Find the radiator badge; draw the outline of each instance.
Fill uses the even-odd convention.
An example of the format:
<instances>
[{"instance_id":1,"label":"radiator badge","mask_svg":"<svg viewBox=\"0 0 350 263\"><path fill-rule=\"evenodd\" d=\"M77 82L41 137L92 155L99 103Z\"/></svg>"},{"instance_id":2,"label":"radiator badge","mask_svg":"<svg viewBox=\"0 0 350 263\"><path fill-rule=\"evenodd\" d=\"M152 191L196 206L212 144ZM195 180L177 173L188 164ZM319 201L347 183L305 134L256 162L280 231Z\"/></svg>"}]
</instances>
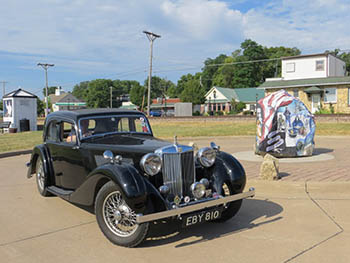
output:
<instances>
[{"instance_id":1,"label":"radiator badge","mask_svg":"<svg viewBox=\"0 0 350 263\"><path fill-rule=\"evenodd\" d=\"M179 205L181 201L181 199L177 194L174 199L174 203L177 205Z\"/></svg>"}]
</instances>

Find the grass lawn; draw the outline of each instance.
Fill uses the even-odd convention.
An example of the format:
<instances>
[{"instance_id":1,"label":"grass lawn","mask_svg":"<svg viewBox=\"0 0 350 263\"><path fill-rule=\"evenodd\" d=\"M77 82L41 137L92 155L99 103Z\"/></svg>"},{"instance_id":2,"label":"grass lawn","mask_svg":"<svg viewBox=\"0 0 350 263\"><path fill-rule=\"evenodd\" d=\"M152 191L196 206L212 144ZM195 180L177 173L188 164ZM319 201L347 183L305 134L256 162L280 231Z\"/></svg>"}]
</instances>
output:
<instances>
[{"instance_id":1,"label":"grass lawn","mask_svg":"<svg viewBox=\"0 0 350 263\"><path fill-rule=\"evenodd\" d=\"M175 121L159 122L161 121L151 122L153 132L156 137L167 139L171 139L175 134L179 137L189 137L208 136L212 137L219 136L238 136L249 135L254 136L256 131L256 127L254 122L244 123L235 123L228 121L194 121L192 122L188 121L184 122ZM3 152L16 150L29 149L42 142L42 131L35 132L25 132L13 134L0 134L0 152ZM333 136L340 135L350 135L350 123L317 123L316 136L325 135L329 135Z\"/></svg>"}]
</instances>

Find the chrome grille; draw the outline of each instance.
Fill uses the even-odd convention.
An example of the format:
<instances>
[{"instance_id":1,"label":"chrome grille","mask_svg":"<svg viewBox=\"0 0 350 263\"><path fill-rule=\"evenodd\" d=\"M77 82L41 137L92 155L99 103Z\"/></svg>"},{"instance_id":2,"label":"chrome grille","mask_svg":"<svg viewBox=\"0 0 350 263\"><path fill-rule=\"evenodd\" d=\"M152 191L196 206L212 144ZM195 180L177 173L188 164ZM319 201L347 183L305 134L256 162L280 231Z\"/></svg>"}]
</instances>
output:
<instances>
[{"instance_id":1,"label":"chrome grille","mask_svg":"<svg viewBox=\"0 0 350 263\"><path fill-rule=\"evenodd\" d=\"M162 156L163 166L162 164L163 183L169 187L171 194L176 195L182 197L190 194L190 188L191 184L195 181L195 172L193 151L189 151L181 153L164 153Z\"/></svg>"}]
</instances>

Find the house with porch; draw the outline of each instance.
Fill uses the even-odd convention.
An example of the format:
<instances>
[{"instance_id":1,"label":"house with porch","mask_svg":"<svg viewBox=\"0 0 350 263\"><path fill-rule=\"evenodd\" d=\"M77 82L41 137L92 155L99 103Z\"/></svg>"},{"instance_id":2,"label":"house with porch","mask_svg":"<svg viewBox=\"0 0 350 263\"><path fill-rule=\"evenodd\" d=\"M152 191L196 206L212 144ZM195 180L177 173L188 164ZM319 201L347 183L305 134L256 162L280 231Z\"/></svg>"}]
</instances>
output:
<instances>
[{"instance_id":1,"label":"house with porch","mask_svg":"<svg viewBox=\"0 0 350 263\"><path fill-rule=\"evenodd\" d=\"M271 78L266 80L259 88L265 90L265 94L268 95L278 90L283 89L295 97L299 98L308 108L313 114L322 108L330 110L334 110L334 113L350 113L350 77L347 75L345 62L331 54L327 53L303 55L282 58L282 71L281 78Z\"/></svg>"},{"instance_id":2,"label":"house with porch","mask_svg":"<svg viewBox=\"0 0 350 263\"><path fill-rule=\"evenodd\" d=\"M227 112L231 111L232 107L230 102L234 99L237 102L242 102L246 104L244 111L250 111L255 112L256 103L259 99L264 97L264 90L255 88L237 88L235 89L218 87L214 86L206 93L205 98L205 103L201 109L201 113L216 112L220 111Z\"/></svg>"},{"instance_id":3,"label":"house with porch","mask_svg":"<svg viewBox=\"0 0 350 263\"><path fill-rule=\"evenodd\" d=\"M55 94L50 94L49 97L50 103L51 101L53 111L70 110L75 110L79 109L86 108L86 103L83 101L78 99L72 94L68 92L68 93L65 92L61 90L61 87L57 87L55 91Z\"/></svg>"}]
</instances>

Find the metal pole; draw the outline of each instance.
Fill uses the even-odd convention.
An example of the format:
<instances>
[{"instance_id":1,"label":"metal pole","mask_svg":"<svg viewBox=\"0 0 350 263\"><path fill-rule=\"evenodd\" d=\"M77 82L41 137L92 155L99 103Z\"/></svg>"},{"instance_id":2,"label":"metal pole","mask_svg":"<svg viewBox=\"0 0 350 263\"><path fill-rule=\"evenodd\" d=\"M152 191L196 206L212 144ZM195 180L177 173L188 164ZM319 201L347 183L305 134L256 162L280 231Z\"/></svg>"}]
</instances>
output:
<instances>
[{"instance_id":1,"label":"metal pole","mask_svg":"<svg viewBox=\"0 0 350 263\"><path fill-rule=\"evenodd\" d=\"M9 82L5 81L1 81L0 83L4 84L3 85L3 96L1 97L4 97L6 92L5 91L5 84Z\"/></svg>"},{"instance_id":2,"label":"metal pole","mask_svg":"<svg viewBox=\"0 0 350 263\"><path fill-rule=\"evenodd\" d=\"M48 108L49 110L48 103L48 80L47 71L47 67L45 67L45 71L46 85L46 106L45 113L45 117L47 117L48 113Z\"/></svg>"},{"instance_id":3,"label":"metal pole","mask_svg":"<svg viewBox=\"0 0 350 263\"><path fill-rule=\"evenodd\" d=\"M148 83L148 87L147 104L147 115L149 118L150 114L150 99L151 85L152 69L152 63L153 47L153 38L150 42L150 65L149 70Z\"/></svg>"},{"instance_id":4,"label":"metal pole","mask_svg":"<svg viewBox=\"0 0 350 263\"><path fill-rule=\"evenodd\" d=\"M150 114L150 102L151 86L152 68L153 47L153 42L156 38L160 38L161 36L151 32L143 31L147 36L150 42L150 63L148 81L148 93L147 100L148 104L147 111L147 115L149 118Z\"/></svg>"},{"instance_id":5,"label":"metal pole","mask_svg":"<svg viewBox=\"0 0 350 263\"><path fill-rule=\"evenodd\" d=\"M110 108L112 108L112 88L114 87L110 86Z\"/></svg>"},{"instance_id":6,"label":"metal pole","mask_svg":"<svg viewBox=\"0 0 350 263\"><path fill-rule=\"evenodd\" d=\"M45 115L45 117L47 117L49 109L48 108L48 78L47 71L49 67L53 67L54 65L55 64L39 63L38 62L37 66L41 66L45 71L45 77L46 81L45 90L46 88L45 92L46 98L45 97L46 102Z\"/></svg>"}]
</instances>

